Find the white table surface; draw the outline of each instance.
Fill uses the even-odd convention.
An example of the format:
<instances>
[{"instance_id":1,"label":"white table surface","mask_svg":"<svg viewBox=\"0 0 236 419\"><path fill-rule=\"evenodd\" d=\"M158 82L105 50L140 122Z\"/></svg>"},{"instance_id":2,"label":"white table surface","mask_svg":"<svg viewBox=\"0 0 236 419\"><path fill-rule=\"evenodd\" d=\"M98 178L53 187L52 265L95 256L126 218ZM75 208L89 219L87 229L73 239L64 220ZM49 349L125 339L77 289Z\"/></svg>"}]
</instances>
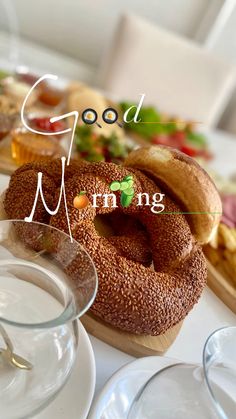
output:
<instances>
[{"instance_id":1,"label":"white table surface","mask_svg":"<svg viewBox=\"0 0 236 419\"><path fill-rule=\"evenodd\" d=\"M226 307L215 295L210 289L206 288L199 302L193 309L187 317L184 322L178 337L166 353L166 356L189 362L201 362L202 351L204 343L208 335L218 328L229 325L236 325L236 317L233 312ZM97 374L96 395L105 383L111 376L118 369L134 359L134 358L120 351L115 349L99 340L90 336L95 355ZM211 165L215 169L225 175L230 175L236 168L236 140L224 133L211 131L208 135L211 145L217 156ZM0 192L6 188L9 180L9 176L0 175Z\"/></svg>"}]
</instances>

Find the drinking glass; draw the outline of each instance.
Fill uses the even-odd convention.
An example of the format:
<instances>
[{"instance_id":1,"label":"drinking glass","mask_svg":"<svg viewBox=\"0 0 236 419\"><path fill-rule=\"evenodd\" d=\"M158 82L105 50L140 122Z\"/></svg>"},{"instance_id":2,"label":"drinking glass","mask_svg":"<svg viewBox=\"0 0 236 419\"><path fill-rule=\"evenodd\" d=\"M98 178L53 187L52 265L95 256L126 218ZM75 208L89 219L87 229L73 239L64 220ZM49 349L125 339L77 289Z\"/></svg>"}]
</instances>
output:
<instances>
[{"instance_id":1,"label":"drinking glass","mask_svg":"<svg viewBox=\"0 0 236 419\"><path fill-rule=\"evenodd\" d=\"M192 419L236 419L236 327L227 327L218 330L211 334L205 344L203 352L203 366L180 363L166 367L155 374L149 379L137 394L131 406L128 419L181 419L185 418Z\"/></svg>"},{"instance_id":2,"label":"drinking glass","mask_svg":"<svg viewBox=\"0 0 236 419\"><path fill-rule=\"evenodd\" d=\"M74 364L79 340L77 319L88 310L94 300L97 289L97 277L94 265L86 250L64 233L52 227L40 223L20 221L5 221L0 221L0 417L6 419L25 419L37 413L50 403L68 380Z\"/></svg>"}]
</instances>

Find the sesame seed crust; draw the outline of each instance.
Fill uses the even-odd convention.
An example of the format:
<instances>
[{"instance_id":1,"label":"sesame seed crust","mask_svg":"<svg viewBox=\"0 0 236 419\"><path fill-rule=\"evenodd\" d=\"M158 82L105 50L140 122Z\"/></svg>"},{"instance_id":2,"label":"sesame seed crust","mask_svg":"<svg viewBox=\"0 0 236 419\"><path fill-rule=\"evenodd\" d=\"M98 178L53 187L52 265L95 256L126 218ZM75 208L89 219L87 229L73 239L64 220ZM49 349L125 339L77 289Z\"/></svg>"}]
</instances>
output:
<instances>
[{"instance_id":1,"label":"sesame seed crust","mask_svg":"<svg viewBox=\"0 0 236 419\"><path fill-rule=\"evenodd\" d=\"M103 162L94 164L74 163L66 168L65 183L68 210L73 237L87 249L95 264L99 280L98 293L91 309L94 314L110 324L123 330L137 334L159 335L183 319L198 300L205 285L207 273L205 260L201 248L194 240L186 218L181 214L153 214L148 206L137 206L137 194L147 192L150 196L161 191L156 184L144 174L138 170ZM61 160L55 160L49 163L33 163L23 166L13 174L5 198L4 205L7 215L12 218L22 219L30 214L36 190L38 170L43 172L43 188L46 201L51 208L55 208L58 198L61 179ZM120 203L120 191L116 192L118 208L104 208L102 198L97 200L98 208L92 207L92 194L110 194L109 184L114 180L121 181L124 177L133 174L135 196L130 206L123 209ZM36 209L35 220L48 224L68 233L65 208L62 203L57 214L50 217L45 210L40 200ZM95 228L94 220L97 215L105 215L113 217L115 235L110 237L101 237ZM84 210L74 209L73 200L81 190L85 191L90 203ZM180 212L179 207L166 195L164 199L165 212ZM130 217L131 222L124 226L122 216ZM76 275L77 270L75 266L69 273L72 277ZM149 267L152 259L154 268Z\"/></svg>"}]
</instances>

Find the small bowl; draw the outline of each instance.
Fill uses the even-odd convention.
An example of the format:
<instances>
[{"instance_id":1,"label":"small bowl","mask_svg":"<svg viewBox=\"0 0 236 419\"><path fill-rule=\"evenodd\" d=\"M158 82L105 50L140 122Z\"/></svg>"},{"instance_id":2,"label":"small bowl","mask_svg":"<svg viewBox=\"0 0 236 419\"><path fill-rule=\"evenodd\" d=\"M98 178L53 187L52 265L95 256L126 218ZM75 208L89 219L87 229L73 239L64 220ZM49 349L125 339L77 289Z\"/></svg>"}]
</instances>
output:
<instances>
[{"instance_id":1,"label":"small bowl","mask_svg":"<svg viewBox=\"0 0 236 419\"><path fill-rule=\"evenodd\" d=\"M47 160L53 158L61 157L64 153L64 149L59 144L56 137L43 135L38 134L30 132L23 128L18 128L11 132L12 139L11 144L12 157L16 164L21 165L30 162L43 160Z\"/></svg>"}]
</instances>

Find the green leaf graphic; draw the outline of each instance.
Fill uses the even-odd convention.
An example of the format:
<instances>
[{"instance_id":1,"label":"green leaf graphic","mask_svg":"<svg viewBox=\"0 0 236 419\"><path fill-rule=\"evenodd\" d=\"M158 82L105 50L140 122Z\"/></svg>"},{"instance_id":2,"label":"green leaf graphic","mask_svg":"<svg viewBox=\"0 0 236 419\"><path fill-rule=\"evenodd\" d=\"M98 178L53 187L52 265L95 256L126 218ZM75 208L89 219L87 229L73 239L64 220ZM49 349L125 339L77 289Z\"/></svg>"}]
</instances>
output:
<instances>
[{"instance_id":1,"label":"green leaf graphic","mask_svg":"<svg viewBox=\"0 0 236 419\"><path fill-rule=\"evenodd\" d=\"M116 191L120 190L120 187L121 185L119 181L114 181L112 182L111 182L110 186L109 186L111 190L112 191Z\"/></svg>"},{"instance_id":2,"label":"green leaf graphic","mask_svg":"<svg viewBox=\"0 0 236 419\"><path fill-rule=\"evenodd\" d=\"M132 202L134 195L135 194L128 195L124 192L122 192L120 202L121 202L121 206L124 208L128 207Z\"/></svg>"}]
</instances>

